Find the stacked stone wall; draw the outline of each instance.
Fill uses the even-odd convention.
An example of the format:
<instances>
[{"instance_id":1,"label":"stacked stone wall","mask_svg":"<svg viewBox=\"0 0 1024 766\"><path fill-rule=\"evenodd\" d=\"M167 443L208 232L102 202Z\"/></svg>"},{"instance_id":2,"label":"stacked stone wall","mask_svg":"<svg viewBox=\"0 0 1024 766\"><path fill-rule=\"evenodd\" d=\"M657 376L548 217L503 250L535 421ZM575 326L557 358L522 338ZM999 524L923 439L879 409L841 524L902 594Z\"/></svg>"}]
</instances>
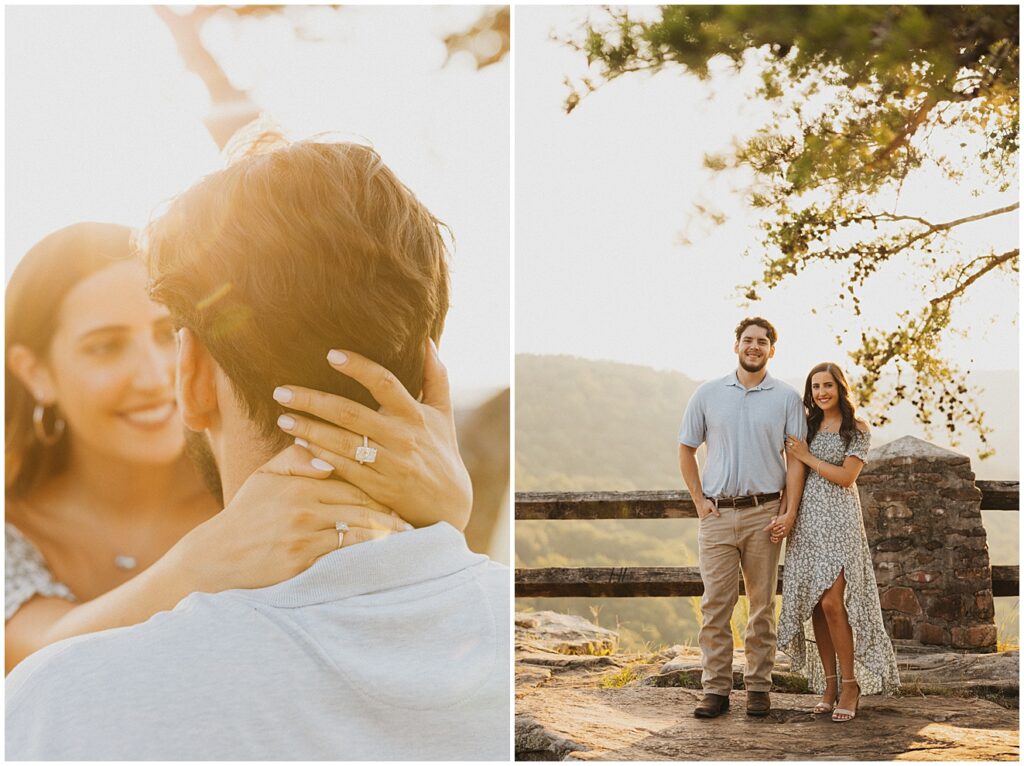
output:
<instances>
[{"instance_id":1,"label":"stacked stone wall","mask_svg":"<svg viewBox=\"0 0 1024 766\"><path fill-rule=\"evenodd\" d=\"M997 648L989 554L980 509L981 493L976 486L968 457L912 437L905 437L874 450L857 482L886 626L891 638L916 640L925 645L947 646L966 651L993 651Z\"/></svg>"}]
</instances>

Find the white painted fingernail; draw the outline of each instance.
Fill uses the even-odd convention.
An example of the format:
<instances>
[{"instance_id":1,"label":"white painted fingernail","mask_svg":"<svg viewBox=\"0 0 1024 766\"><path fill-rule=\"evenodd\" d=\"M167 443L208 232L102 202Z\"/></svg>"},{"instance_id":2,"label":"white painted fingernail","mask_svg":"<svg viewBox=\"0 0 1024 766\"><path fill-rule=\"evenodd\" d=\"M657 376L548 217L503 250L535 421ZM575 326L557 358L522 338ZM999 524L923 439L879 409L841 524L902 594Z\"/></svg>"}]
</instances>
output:
<instances>
[{"instance_id":1,"label":"white painted fingernail","mask_svg":"<svg viewBox=\"0 0 1024 766\"><path fill-rule=\"evenodd\" d=\"M315 458L311 460L310 465L318 470L327 471L334 471L334 466L319 458Z\"/></svg>"},{"instance_id":2,"label":"white painted fingernail","mask_svg":"<svg viewBox=\"0 0 1024 766\"><path fill-rule=\"evenodd\" d=\"M401 529L404 531L410 531L414 529L414 527L410 524L406 522L403 522Z\"/></svg>"},{"instance_id":3,"label":"white painted fingernail","mask_svg":"<svg viewBox=\"0 0 1024 766\"><path fill-rule=\"evenodd\" d=\"M289 430L295 427L296 423L295 419L289 415L285 414L282 414L277 421L278 426L285 430Z\"/></svg>"},{"instance_id":4,"label":"white painted fingernail","mask_svg":"<svg viewBox=\"0 0 1024 766\"><path fill-rule=\"evenodd\" d=\"M308 441L300 437L297 437L294 442L297 445L306 448L310 447Z\"/></svg>"},{"instance_id":5,"label":"white painted fingernail","mask_svg":"<svg viewBox=\"0 0 1024 766\"><path fill-rule=\"evenodd\" d=\"M294 393L289 389L285 387L276 387L273 393L273 398L280 403L288 403L292 401L294 397Z\"/></svg>"},{"instance_id":6,"label":"white painted fingernail","mask_svg":"<svg viewBox=\"0 0 1024 766\"><path fill-rule=\"evenodd\" d=\"M346 363L349 357L343 351L337 350L330 350L327 356L328 361L332 364L337 365L342 365Z\"/></svg>"}]
</instances>

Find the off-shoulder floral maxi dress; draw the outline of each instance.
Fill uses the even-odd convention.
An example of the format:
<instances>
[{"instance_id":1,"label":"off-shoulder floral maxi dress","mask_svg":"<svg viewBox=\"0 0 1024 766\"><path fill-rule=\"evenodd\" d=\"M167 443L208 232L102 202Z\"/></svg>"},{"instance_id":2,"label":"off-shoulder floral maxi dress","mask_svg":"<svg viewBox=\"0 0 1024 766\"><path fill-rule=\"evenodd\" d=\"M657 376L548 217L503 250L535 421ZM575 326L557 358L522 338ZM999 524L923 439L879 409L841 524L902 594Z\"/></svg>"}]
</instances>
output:
<instances>
[{"instance_id":1,"label":"off-shoulder floral maxi dress","mask_svg":"<svg viewBox=\"0 0 1024 766\"><path fill-rule=\"evenodd\" d=\"M778 645L792 660L793 671L804 674L813 692L824 693L825 675L814 638L812 611L825 591L834 584L840 572L845 572L844 602L853 634L856 678L863 694L891 694L899 688L899 677L892 644L884 627L871 555L867 542L856 484L844 488L809 470L797 519L787 543L783 580L783 603L778 629ZM860 431L846 446L840 433L818 431L808 448L814 457L841 466L847 456L853 455L866 462L871 437Z\"/></svg>"}]
</instances>

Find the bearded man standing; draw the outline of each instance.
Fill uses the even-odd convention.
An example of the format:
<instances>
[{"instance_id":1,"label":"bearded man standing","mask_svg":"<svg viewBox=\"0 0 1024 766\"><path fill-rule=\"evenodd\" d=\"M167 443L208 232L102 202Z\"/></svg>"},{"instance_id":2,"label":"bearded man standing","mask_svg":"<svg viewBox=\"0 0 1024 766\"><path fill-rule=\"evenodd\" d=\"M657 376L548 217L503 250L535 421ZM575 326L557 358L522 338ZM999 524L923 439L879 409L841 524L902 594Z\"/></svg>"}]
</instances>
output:
<instances>
[{"instance_id":1,"label":"bearded man standing","mask_svg":"<svg viewBox=\"0 0 1024 766\"><path fill-rule=\"evenodd\" d=\"M682 476L697 509L700 526L698 536L699 560L704 589L701 605L703 620L699 635L703 666L702 683L705 695L693 712L697 718L714 718L728 710L732 682L733 639L729 621L738 597L738 580L741 570L750 609L744 638L747 715L763 717L771 710L769 693L776 649L775 602L780 544L772 543L768 529L776 517L799 505L805 477L801 462L784 460L784 439L790 433L806 439L806 419L800 395L790 386L768 375L767 364L774 355L778 334L770 322L760 317L745 318L735 329L738 368L726 376L701 385L688 403L679 432L679 459ZM708 448L702 476L697 464L696 450L704 442Z\"/></svg>"}]
</instances>

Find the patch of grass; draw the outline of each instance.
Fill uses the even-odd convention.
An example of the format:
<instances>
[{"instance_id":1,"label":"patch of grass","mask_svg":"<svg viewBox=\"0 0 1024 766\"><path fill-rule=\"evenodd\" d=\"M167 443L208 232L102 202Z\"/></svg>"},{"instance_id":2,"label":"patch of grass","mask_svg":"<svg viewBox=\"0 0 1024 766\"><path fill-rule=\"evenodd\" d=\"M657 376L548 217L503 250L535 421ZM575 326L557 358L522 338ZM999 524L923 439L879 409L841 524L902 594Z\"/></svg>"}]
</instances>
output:
<instances>
[{"instance_id":1,"label":"patch of grass","mask_svg":"<svg viewBox=\"0 0 1024 766\"><path fill-rule=\"evenodd\" d=\"M650 640L644 640L635 652L636 654L648 657L655 657L663 653L668 648L662 644L656 645Z\"/></svg>"},{"instance_id":2,"label":"patch of grass","mask_svg":"<svg viewBox=\"0 0 1024 766\"><path fill-rule=\"evenodd\" d=\"M1002 617L997 624L997 651L1019 650L1019 636L1016 629L1018 623L1019 611L1019 599L1014 602L1011 610Z\"/></svg>"},{"instance_id":3,"label":"patch of grass","mask_svg":"<svg viewBox=\"0 0 1024 766\"><path fill-rule=\"evenodd\" d=\"M601 683L601 688L607 689L622 688L641 679L642 675L641 668L638 664L630 664L616 672L602 678Z\"/></svg>"},{"instance_id":4,"label":"patch of grass","mask_svg":"<svg viewBox=\"0 0 1024 766\"><path fill-rule=\"evenodd\" d=\"M688 598L698 629L702 625L703 621L701 603L701 597L697 596L688 597ZM689 638L687 640L689 643Z\"/></svg>"},{"instance_id":5,"label":"patch of grass","mask_svg":"<svg viewBox=\"0 0 1024 766\"><path fill-rule=\"evenodd\" d=\"M701 679L699 675L692 675L684 673L678 673L678 686L689 689L700 690L703 688Z\"/></svg>"},{"instance_id":6,"label":"patch of grass","mask_svg":"<svg viewBox=\"0 0 1024 766\"><path fill-rule=\"evenodd\" d=\"M807 679L797 673L776 671L772 673L772 690L787 693L795 693L800 694L809 693L809 688Z\"/></svg>"},{"instance_id":7,"label":"patch of grass","mask_svg":"<svg viewBox=\"0 0 1024 766\"><path fill-rule=\"evenodd\" d=\"M734 649L743 647L743 637L747 623L749 619L749 602L746 596L740 596L735 607L730 619L730 626L733 638Z\"/></svg>"}]
</instances>

